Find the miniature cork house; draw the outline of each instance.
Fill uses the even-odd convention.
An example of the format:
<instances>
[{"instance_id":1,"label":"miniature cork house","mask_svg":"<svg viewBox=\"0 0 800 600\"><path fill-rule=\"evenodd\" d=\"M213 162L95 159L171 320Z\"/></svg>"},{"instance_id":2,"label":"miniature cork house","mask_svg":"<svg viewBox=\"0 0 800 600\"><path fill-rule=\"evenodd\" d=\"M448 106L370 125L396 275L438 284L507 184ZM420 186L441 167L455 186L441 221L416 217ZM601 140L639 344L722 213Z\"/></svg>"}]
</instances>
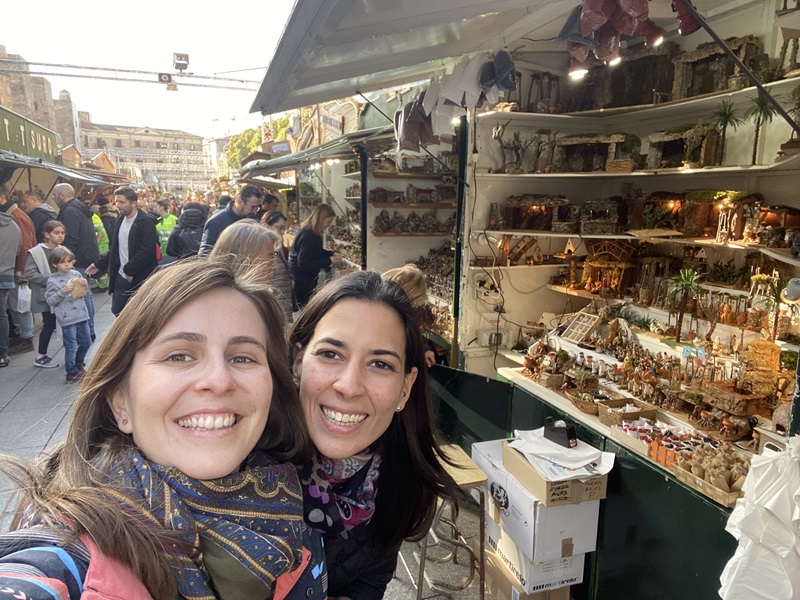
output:
<instances>
[{"instance_id":1,"label":"miniature cork house","mask_svg":"<svg viewBox=\"0 0 800 600\"><path fill-rule=\"evenodd\" d=\"M631 286L634 281L634 271L636 264L632 259L635 251L632 246L624 242L605 240L592 246L590 253L585 262L582 286L586 291L598 294L604 297L621 297L623 290Z\"/></svg>"},{"instance_id":2,"label":"miniature cork house","mask_svg":"<svg viewBox=\"0 0 800 600\"><path fill-rule=\"evenodd\" d=\"M656 132L648 136L650 147L647 157L647 168L651 169L679 167L685 163L691 163L697 166L708 166L716 164L717 146L719 133L717 129L706 124L700 123L693 126L671 130Z\"/></svg>"},{"instance_id":3,"label":"miniature cork house","mask_svg":"<svg viewBox=\"0 0 800 600\"><path fill-rule=\"evenodd\" d=\"M756 414L770 418L773 406L772 397L776 389L777 376L780 369L780 348L773 343L763 339L751 341L741 355L737 379L732 383L719 383L711 384L706 391L705 400L713 406L736 416L746 416Z\"/></svg>"},{"instance_id":4,"label":"miniature cork house","mask_svg":"<svg viewBox=\"0 0 800 600\"><path fill-rule=\"evenodd\" d=\"M526 194L521 196L512 196L507 199L503 211L504 229L517 230L550 231L552 227L555 209L568 204L567 197L537 194Z\"/></svg>"},{"instance_id":5,"label":"miniature cork house","mask_svg":"<svg viewBox=\"0 0 800 600\"><path fill-rule=\"evenodd\" d=\"M643 198L638 198L631 204L628 215L629 227L634 230L647 229L676 228L681 219L682 208L686 198L686 194L667 191L657 191Z\"/></svg>"},{"instance_id":6,"label":"miniature cork house","mask_svg":"<svg viewBox=\"0 0 800 600\"><path fill-rule=\"evenodd\" d=\"M671 99L676 100L727 89L739 89L747 85L747 80L736 65L731 60L724 60L726 52L715 43L701 44L695 51L682 53L673 59L674 71ZM760 52L760 41L751 35L725 41L727 45L745 64L751 63L752 59Z\"/></svg>"},{"instance_id":7,"label":"miniature cork house","mask_svg":"<svg viewBox=\"0 0 800 600\"><path fill-rule=\"evenodd\" d=\"M577 233L579 225L579 220L581 207L573 204L558 206L554 212L552 227L552 232L565 233Z\"/></svg>"},{"instance_id":8,"label":"miniature cork house","mask_svg":"<svg viewBox=\"0 0 800 600\"><path fill-rule=\"evenodd\" d=\"M585 235L612 234L618 233L627 222L627 207L622 197L612 197L607 199L597 200L589 200L580 207L580 234Z\"/></svg>"},{"instance_id":9,"label":"miniature cork house","mask_svg":"<svg viewBox=\"0 0 800 600\"><path fill-rule=\"evenodd\" d=\"M592 172L601 171L628 172L632 171L634 166L627 153L638 153L639 147L638 138L622 133L607 135L572 135L559 138L556 142L553 172Z\"/></svg>"}]
</instances>

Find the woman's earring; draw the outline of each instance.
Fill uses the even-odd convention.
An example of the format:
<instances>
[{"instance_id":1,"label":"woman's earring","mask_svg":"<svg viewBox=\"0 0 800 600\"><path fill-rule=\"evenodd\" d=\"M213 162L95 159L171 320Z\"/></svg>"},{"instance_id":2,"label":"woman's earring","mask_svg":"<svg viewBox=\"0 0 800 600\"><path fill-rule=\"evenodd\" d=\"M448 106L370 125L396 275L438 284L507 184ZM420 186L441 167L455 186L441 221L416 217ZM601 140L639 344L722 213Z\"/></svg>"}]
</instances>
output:
<instances>
[{"instance_id":1,"label":"woman's earring","mask_svg":"<svg viewBox=\"0 0 800 600\"><path fill-rule=\"evenodd\" d=\"M402 405L398 405L395 410L395 412L401 412L403 408L403 406Z\"/></svg>"},{"instance_id":2,"label":"woman's earring","mask_svg":"<svg viewBox=\"0 0 800 600\"><path fill-rule=\"evenodd\" d=\"M293 382L295 386L299 388L300 385L300 381L298 377L297 376L293 376Z\"/></svg>"},{"instance_id":3,"label":"woman's earring","mask_svg":"<svg viewBox=\"0 0 800 600\"><path fill-rule=\"evenodd\" d=\"M124 419L121 421L122 425L127 425L128 421L127 419Z\"/></svg>"}]
</instances>

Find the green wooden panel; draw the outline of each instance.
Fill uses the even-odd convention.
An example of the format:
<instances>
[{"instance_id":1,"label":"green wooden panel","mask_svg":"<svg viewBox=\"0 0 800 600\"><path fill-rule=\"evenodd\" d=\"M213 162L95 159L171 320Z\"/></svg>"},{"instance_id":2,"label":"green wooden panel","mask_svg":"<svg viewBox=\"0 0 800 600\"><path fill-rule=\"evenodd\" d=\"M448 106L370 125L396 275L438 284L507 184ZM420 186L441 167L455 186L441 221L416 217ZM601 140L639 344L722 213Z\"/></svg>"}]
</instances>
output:
<instances>
[{"instance_id":1,"label":"green wooden panel","mask_svg":"<svg viewBox=\"0 0 800 600\"><path fill-rule=\"evenodd\" d=\"M504 438L509 437L510 432L511 398L512 385L440 365L436 365L429 370L429 381L438 425L446 439L459 444L469 453L473 442Z\"/></svg>"},{"instance_id":2,"label":"green wooden panel","mask_svg":"<svg viewBox=\"0 0 800 600\"><path fill-rule=\"evenodd\" d=\"M661 600L671 598L718 599L719 575L737 547L735 539L724 530L730 511L691 489L637 455L618 445L612 440L607 440L607 450L616 453L616 464L609 477L608 496L601 504L595 589L591 598L635 598L639 600Z\"/></svg>"},{"instance_id":3,"label":"green wooden panel","mask_svg":"<svg viewBox=\"0 0 800 600\"><path fill-rule=\"evenodd\" d=\"M587 557L583 584L571 587L572 600L702 600L718 598L719 576L736 547L736 540L724 530L730 511L688 487L655 465L589 428L576 423L576 430L581 440L616 455L616 464L609 477L607 498L601 502L597 551ZM431 385L440 425L449 439L461 444L468 452L471 442L507 437L514 429L533 429L541 427L546 416L570 419L567 415L523 389L446 367L435 366L431 371Z\"/></svg>"}]
</instances>

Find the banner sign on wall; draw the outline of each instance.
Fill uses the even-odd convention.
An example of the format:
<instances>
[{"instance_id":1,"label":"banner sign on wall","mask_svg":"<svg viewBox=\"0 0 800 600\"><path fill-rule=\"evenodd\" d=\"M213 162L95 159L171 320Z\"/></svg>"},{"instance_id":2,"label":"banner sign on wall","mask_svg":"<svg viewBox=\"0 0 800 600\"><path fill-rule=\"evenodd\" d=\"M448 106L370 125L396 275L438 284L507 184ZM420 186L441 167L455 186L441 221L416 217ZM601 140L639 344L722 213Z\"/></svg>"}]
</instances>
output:
<instances>
[{"instance_id":1,"label":"banner sign on wall","mask_svg":"<svg viewBox=\"0 0 800 600\"><path fill-rule=\"evenodd\" d=\"M10 152L36 158L40 158L49 162L54 162L58 155L56 133L47 129L20 115L0 106L0 149Z\"/></svg>"}]
</instances>

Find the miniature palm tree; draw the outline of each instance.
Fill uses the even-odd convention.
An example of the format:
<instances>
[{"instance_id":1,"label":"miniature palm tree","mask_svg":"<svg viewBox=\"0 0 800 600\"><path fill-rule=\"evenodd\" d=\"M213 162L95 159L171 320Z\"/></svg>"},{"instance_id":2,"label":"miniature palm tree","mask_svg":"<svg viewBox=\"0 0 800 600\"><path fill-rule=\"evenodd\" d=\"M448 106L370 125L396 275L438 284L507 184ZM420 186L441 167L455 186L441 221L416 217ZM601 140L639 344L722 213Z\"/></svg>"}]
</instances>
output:
<instances>
[{"instance_id":1,"label":"miniature palm tree","mask_svg":"<svg viewBox=\"0 0 800 600\"><path fill-rule=\"evenodd\" d=\"M750 119L755 121L753 151L751 164L756 164L757 151L761 127L763 123L769 123L777 111L770 101L770 99L766 93L759 92L758 96L754 98L752 105L745 114L745 119Z\"/></svg>"},{"instance_id":2,"label":"miniature palm tree","mask_svg":"<svg viewBox=\"0 0 800 600\"><path fill-rule=\"evenodd\" d=\"M716 163L721 165L723 160L726 141L726 135L727 127L731 125L735 131L738 126L743 124L744 120L737 115L734 109L732 101L721 101L712 116L711 124L715 127L721 130L720 142L717 150Z\"/></svg>"},{"instance_id":3,"label":"miniature palm tree","mask_svg":"<svg viewBox=\"0 0 800 600\"><path fill-rule=\"evenodd\" d=\"M676 342L680 342L682 325L687 302L691 295L693 295L697 289L697 282L701 276L696 270L689 268L679 270L679 274L672 278L672 293L680 292L681 296L678 307L678 312L676 326Z\"/></svg>"}]
</instances>

